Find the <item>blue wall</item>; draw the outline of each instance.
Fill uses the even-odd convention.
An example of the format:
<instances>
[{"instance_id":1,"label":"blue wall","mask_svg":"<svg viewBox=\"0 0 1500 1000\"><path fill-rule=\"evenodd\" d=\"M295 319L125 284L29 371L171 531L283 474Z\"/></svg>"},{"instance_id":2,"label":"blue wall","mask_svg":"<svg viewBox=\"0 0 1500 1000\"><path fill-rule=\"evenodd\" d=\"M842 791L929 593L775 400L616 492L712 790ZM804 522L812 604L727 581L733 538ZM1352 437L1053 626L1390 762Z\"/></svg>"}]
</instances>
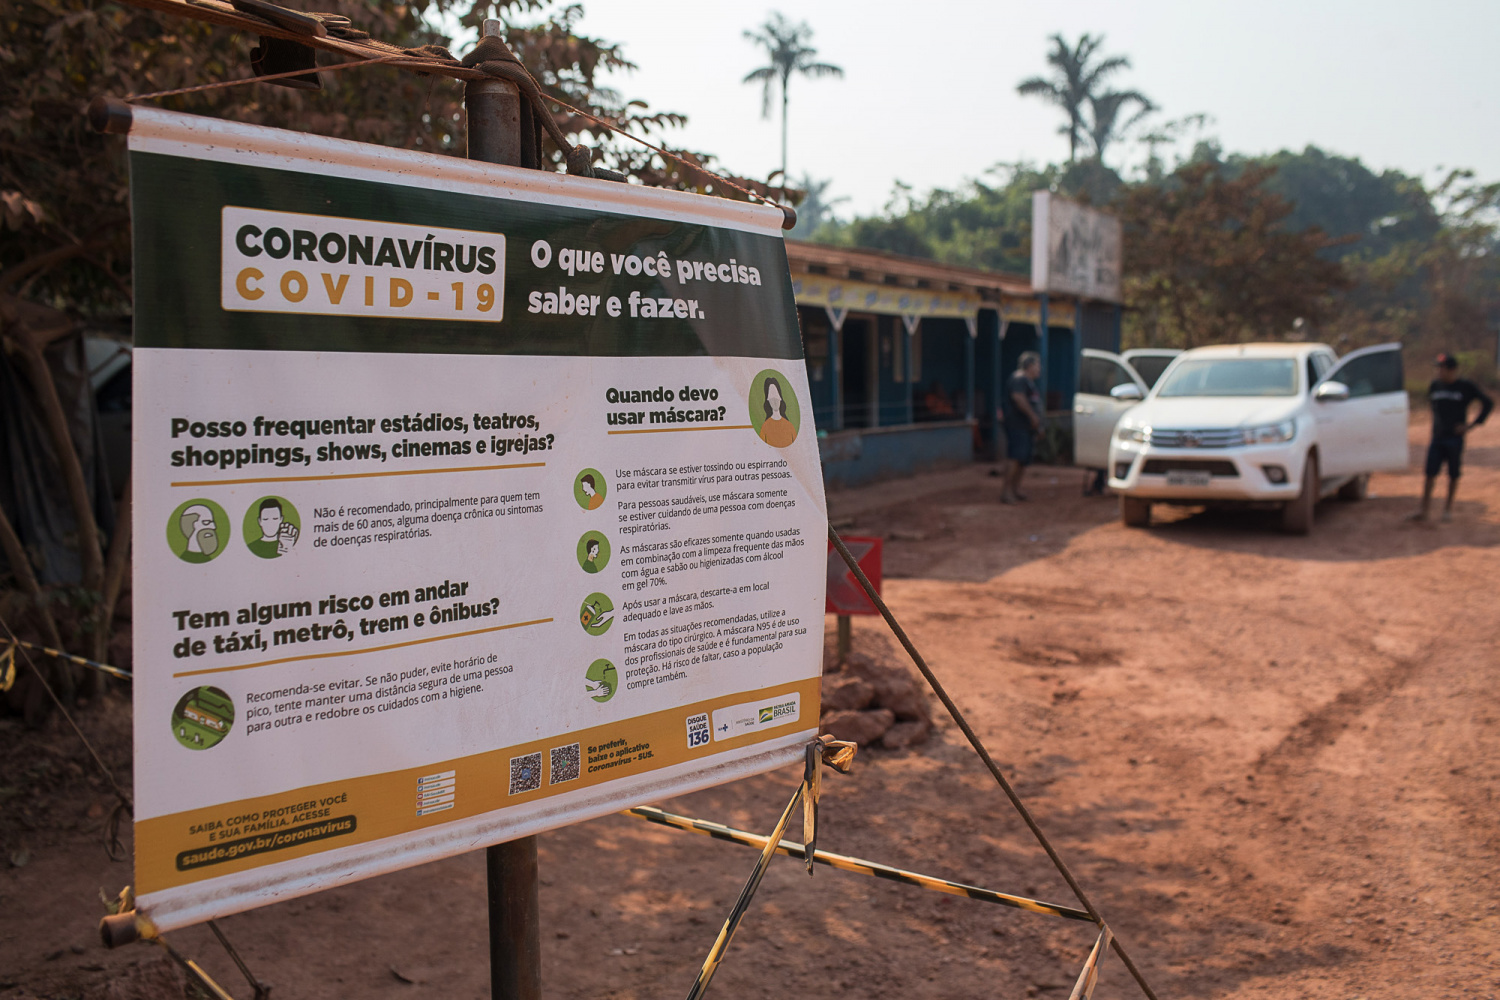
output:
<instances>
[{"instance_id":1,"label":"blue wall","mask_svg":"<svg viewBox=\"0 0 1500 1000\"><path fill-rule=\"evenodd\" d=\"M972 426L965 421L952 424L933 424L885 429L852 430L833 434L819 439L825 483L829 488L857 486L890 478L959 465L972 460Z\"/></svg>"}]
</instances>

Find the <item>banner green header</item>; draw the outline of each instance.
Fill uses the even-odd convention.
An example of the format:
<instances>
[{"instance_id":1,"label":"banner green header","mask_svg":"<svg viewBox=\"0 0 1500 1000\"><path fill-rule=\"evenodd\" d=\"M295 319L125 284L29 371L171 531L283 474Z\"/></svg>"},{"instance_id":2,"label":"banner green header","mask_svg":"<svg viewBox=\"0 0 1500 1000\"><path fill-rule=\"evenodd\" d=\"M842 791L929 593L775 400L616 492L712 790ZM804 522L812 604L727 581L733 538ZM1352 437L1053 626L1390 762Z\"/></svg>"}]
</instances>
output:
<instances>
[{"instance_id":1,"label":"banner green header","mask_svg":"<svg viewBox=\"0 0 1500 1000\"><path fill-rule=\"evenodd\" d=\"M131 152L138 347L623 357L723 355L791 359L803 357L782 239L736 229L367 180L139 151Z\"/></svg>"}]
</instances>

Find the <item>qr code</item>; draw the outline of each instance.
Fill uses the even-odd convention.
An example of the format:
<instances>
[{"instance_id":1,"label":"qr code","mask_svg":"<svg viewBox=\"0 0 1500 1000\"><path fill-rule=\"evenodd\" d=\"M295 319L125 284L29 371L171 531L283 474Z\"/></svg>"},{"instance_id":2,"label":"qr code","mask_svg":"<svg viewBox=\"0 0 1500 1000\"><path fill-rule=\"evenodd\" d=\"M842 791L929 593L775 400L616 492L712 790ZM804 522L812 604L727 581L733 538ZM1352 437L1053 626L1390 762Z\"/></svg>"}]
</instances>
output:
<instances>
[{"instance_id":1,"label":"qr code","mask_svg":"<svg viewBox=\"0 0 1500 1000\"><path fill-rule=\"evenodd\" d=\"M580 744L576 743L569 745L550 749L550 762L549 785L576 779L580 776L580 765L581 759Z\"/></svg>"},{"instance_id":2,"label":"qr code","mask_svg":"<svg viewBox=\"0 0 1500 1000\"><path fill-rule=\"evenodd\" d=\"M541 772L542 766L541 753L539 752L510 759L510 777L509 794L513 795L538 790L541 785Z\"/></svg>"}]
</instances>

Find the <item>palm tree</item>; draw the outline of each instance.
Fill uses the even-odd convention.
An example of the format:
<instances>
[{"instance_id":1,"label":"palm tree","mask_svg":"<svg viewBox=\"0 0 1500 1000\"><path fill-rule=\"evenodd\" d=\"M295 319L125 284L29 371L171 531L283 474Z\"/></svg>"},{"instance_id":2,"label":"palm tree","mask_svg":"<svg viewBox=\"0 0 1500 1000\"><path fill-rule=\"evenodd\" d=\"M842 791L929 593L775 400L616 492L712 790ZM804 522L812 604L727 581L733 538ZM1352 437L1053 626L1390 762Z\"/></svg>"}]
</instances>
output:
<instances>
[{"instance_id":1,"label":"palm tree","mask_svg":"<svg viewBox=\"0 0 1500 1000\"><path fill-rule=\"evenodd\" d=\"M769 118L773 85L779 82L782 102L782 144L781 171L782 185L787 185L787 130L788 84L794 72L810 77L843 77L843 70L838 66L812 61L818 50L809 45L813 30L804 22L794 26L779 13L773 12L758 31L744 31L745 39L764 47L770 63L746 75L742 83L763 83L763 118Z\"/></svg>"},{"instance_id":2,"label":"palm tree","mask_svg":"<svg viewBox=\"0 0 1500 1000\"><path fill-rule=\"evenodd\" d=\"M802 200L797 206L797 223L789 235L794 238L809 239L825 222L834 221L833 213L836 206L850 200L847 196L829 197L828 192L833 183L832 179L817 180L805 171L799 184L805 193Z\"/></svg>"},{"instance_id":3,"label":"palm tree","mask_svg":"<svg viewBox=\"0 0 1500 1000\"><path fill-rule=\"evenodd\" d=\"M1062 108L1068 116L1068 122L1058 130L1068 136L1070 145L1069 163L1075 161L1079 142L1088 132L1084 117L1084 106L1102 85L1106 77L1130 65L1127 57L1118 56L1092 61L1104 40L1104 36L1081 35L1076 46L1070 48L1061 33L1049 36L1054 46L1046 60L1056 71L1052 78L1032 77L1018 84L1018 92L1024 96L1037 96Z\"/></svg>"},{"instance_id":4,"label":"palm tree","mask_svg":"<svg viewBox=\"0 0 1500 1000\"><path fill-rule=\"evenodd\" d=\"M1106 147L1134 124L1158 108L1146 97L1136 90L1112 91L1089 96L1090 120L1088 134L1094 149L1094 157L1101 162ZM1132 103L1138 105L1137 112L1121 122L1122 112L1126 105Z\"/></svg>"}]
</instances>

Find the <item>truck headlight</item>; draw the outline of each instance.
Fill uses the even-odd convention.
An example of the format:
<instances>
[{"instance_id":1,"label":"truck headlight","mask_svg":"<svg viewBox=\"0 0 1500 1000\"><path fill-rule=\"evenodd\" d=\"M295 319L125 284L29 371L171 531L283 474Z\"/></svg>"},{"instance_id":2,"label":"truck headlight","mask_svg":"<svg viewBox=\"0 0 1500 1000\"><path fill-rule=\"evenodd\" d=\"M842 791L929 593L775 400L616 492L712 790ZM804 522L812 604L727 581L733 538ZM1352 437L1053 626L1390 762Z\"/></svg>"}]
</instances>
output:
<instances>
[{"instance_id":1,"label":"truck headlight","mask_svg":"<svg viewBox=\"0 0 1500 1000\"><path fill-rule=\"evenodd\" d=\"M1146 443L1150 441L1151 432L1149 427L1137 427L1122 424L1117 430L1116 434L1117 440L1138 443Z\"/></svg>"},{"instance_id":2,"label":"truck headlight","mask_svg":"<svg viewBox=\"0 0 1500 1000\"><path fill-rule=\"evenodd\" d=\"M1244 431L1244 444L1275 444L1290 441L1294 438L1296 430L1296 421L1290 419L1279 423L1249 428Z\"/></svg>"}]
</instances>

